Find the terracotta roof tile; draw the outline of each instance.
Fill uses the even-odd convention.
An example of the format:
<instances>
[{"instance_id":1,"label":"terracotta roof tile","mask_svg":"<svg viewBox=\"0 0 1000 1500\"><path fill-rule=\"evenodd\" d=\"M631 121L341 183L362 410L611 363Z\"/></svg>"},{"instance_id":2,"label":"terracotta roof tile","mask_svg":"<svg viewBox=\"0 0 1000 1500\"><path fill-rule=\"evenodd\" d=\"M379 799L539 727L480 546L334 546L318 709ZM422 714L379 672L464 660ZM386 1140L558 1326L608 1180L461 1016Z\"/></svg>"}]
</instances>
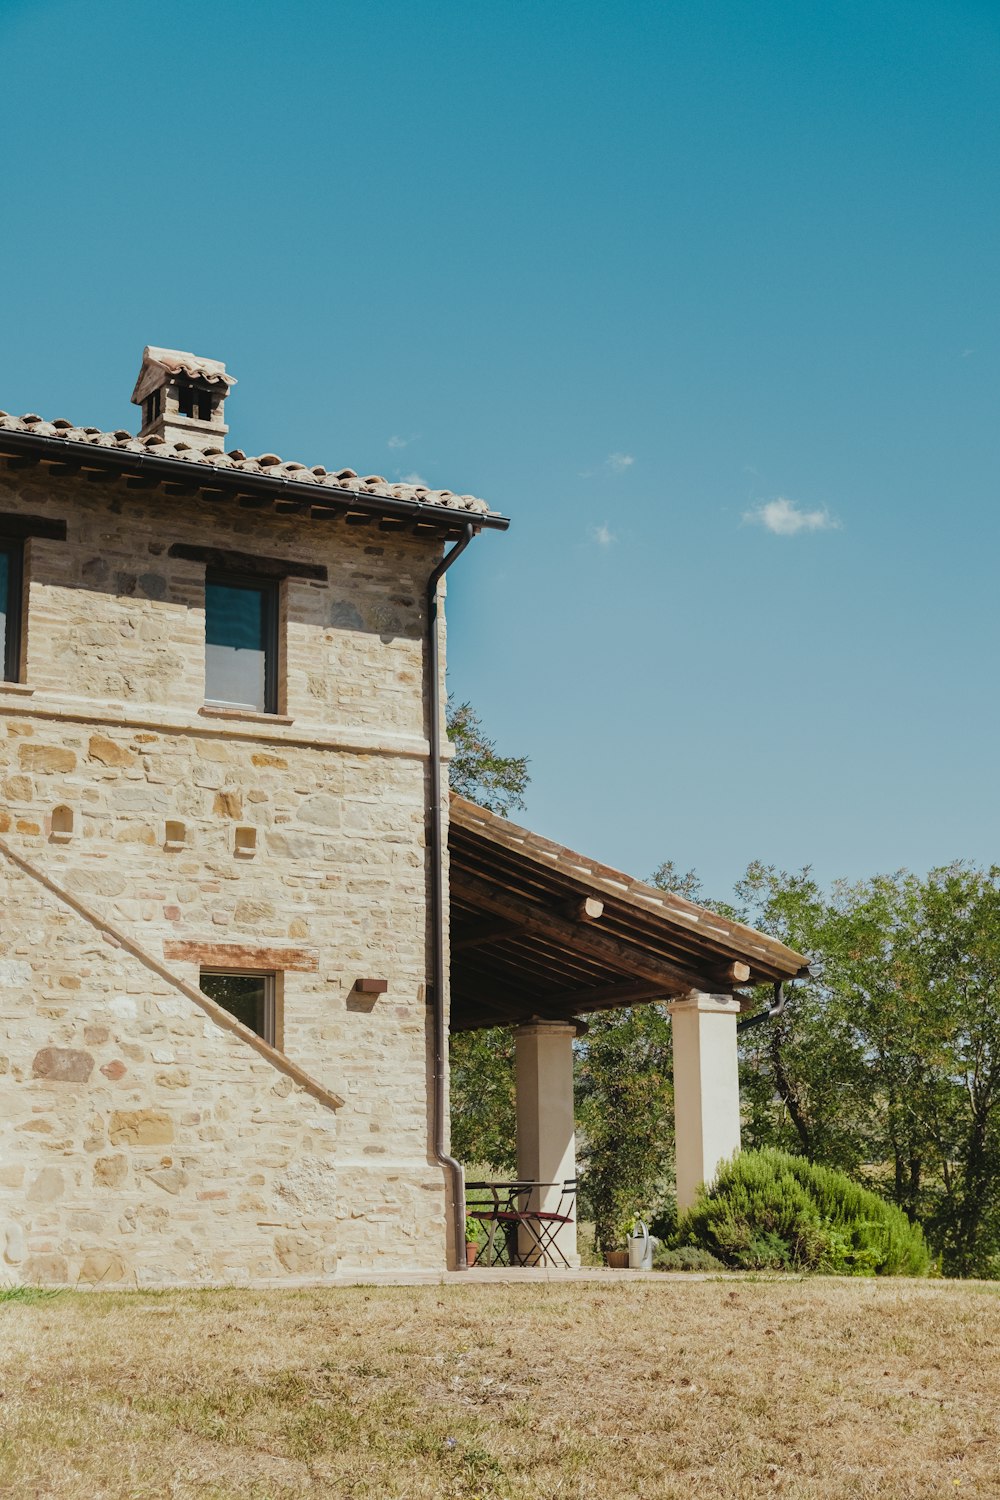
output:
<instances>
[{"instance_id":1,"label":"terracotta roof tile","mask_svg":"<svg viewBox=\"0 0 1000 1500\"><path fill-rule=\"evenodd\" d=\"M61 418L49 422L34 412L20 417L0 411L0 430L19 431L56 437L69 442L120 449L153 456L183 460L197 465L271 476L283 475L290 484L313 488L347 489L366 494L436 506L454 511L483 515L497 515L484 500L474 496L392 481L378 475L369 475L361 479L353 469L329 470L321 465L307 466L297 461L287 461L270 452L253 458L237 447L225 454L219 449L204 451L182 443L171 444L156 436L139 439L122 428L110 433L94 427L78 427Z\"/></svg>"}]
</instances>

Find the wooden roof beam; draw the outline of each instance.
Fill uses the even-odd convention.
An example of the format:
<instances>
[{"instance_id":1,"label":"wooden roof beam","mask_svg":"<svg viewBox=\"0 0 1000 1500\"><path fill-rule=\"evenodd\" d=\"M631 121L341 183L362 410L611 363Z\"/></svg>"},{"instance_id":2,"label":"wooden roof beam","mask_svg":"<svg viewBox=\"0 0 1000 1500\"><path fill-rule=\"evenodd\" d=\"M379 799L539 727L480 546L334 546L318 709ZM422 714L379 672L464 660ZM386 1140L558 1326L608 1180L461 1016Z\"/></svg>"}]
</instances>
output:
<instances>
[{"instance_id":1,"label":"wooden roof beam","mask_svg":"<svg viewBox=\"0 0 1000 1500\"><path fill-rule=\"evenodd\" d=\"M550 1002L554 1007L592 1011L614 1006L625 1006L630 1004L670 998L669 993L664 991L662 986L642 981L629 981L616 984L564 991L552 996Z\"/></svg>"},{"instance_id":2,"label":"wooden roof beam","mask_svg":"<svg viewBox=\"0 0 1000 1500\"><path fill-rule=\"evenodd\" d=\"M565 914L575 920L592 922L600 919L604 912L604 901L592 896L587 896L568 903L565 909Z\"/></svg>"},{"instance_id":3,"label":"wooden roof beam","mask_svg":"<svg viewBox=\"0 0 1000 1500\"><path fill-rule=\"evenodd\" d=\"M524 929L581 954L589 956L625 973L663 985L666 990L706 988L708 981L707 975L667 961L635 944L604 934L594 922L573 922L554 911L495 888L490 882L452 867L452 884L460 899L515 923Z\"/></svg>"},{"instance_id":4,"label":"wooden roof beam","mask_svg":"<svg viewBox=\"0 0 1000 1500\"><path fill-rule=\"evenodd\" d=\"M451 942L451 952L454 954L493 943L514 934L519 930L517 925L509 921L498 921L485 918L482 922L474 924L466 931Z\"/></svg>"}]
</instances>

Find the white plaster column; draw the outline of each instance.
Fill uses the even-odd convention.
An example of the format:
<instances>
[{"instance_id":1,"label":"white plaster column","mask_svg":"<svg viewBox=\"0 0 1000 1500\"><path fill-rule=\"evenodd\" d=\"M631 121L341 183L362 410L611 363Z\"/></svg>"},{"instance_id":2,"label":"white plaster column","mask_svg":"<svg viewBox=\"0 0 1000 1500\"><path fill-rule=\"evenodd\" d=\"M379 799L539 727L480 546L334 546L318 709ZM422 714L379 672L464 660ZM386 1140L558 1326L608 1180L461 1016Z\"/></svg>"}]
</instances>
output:
<instances>
[{"instance_id":1,"label":"white plaster column","mask_svg":"<svg viewBox=\"0 0 1000 1500\"><path fill-rule=\"evenodd\" d=\"M736 1026L741 1004L729 994L693 993L667 1006L672 1017L677 1199L681 1213L694 1203L699 1185L712 1183L720 1164L740 1150L740 1108Z\"/></svg>"},{"instance_id":2,"label":"white plaster column","mask_svg":"<svg viewBox=\"0 0 1000 1500\"><path fill-rule=\"evenodd\" d=\"M573 1022L531 1021L515 1028L516 1066L516 1103L518 1178L557 1185L534 1194L530 1207L555 1212L559 1206L563 1181L576 1177L573 1083L573 1042L577 1033ZM560 1228L554 1239L571 1265L580 1265L576 1239L576 1206L574 1199L569 1209L574 1221ZM530 1252L531 1245L522 1237L521 1253Z\"/></svg>"}]
</instances>

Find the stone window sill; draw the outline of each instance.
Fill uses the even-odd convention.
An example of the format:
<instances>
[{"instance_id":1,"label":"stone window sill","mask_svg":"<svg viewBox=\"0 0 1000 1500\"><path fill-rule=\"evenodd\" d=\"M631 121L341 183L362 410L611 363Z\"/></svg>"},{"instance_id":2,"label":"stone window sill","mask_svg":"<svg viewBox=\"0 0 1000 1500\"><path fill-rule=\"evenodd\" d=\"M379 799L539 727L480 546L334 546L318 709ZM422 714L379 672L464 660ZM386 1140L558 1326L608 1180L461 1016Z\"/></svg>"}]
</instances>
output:
<instances>
[{"instance_id":1,"label":"stone window sill","mask_svg":"<svg viewBox=\"0 0 1000 1500\"><path fill-rule=\"evenodd\" d=\"M32 695L35 691L34 687L26 684L7 680L2 680L0 683L0 691L23 695Z\"/></svg>"},{"instance_id":2,"label":"stone window sill","mask_svg":"<svg viewBox=\"0 0 1000 1500\"><path fill-rule=\"evenodd\" d=\"M226 720L266 724L275 724L290 725L294 723L293 717L274 713L261 713L256 711L224 707L207 704L199 708L198 712L201 716Z\"/></svg>"}]
</instances>

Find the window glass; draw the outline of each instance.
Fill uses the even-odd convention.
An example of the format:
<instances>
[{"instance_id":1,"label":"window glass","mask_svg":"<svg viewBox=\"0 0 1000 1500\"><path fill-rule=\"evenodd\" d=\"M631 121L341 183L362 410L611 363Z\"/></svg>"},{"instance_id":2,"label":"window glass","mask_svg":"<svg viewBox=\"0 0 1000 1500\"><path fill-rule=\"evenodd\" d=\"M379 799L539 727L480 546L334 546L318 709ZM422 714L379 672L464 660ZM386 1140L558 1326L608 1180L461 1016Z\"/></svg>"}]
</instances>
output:
<instances>
[{"instance_id":1,"label":"window glass","mask_svg":"<svg viewBox=\"0 0 1000 1500\"><path fill-rule=\"evenodd\" d=\"M273 629L274 607L273 587L225 582L210 578L206 584L206 697L210 702L264 712L274 711Z\"/></svg>"},{"instance_id":2,"label":"window glass","mask_svg":"<svg viewBox=\"0 0 1000 1500\"><path fill-rule=\"evenodd\" d=\"M7 650L7 619L9 608L10 586L10 556L8 552L0 550L0 663L4 668L4 677L8 675L6 670Z\"/></svg>"},{"instance_id":3,"label":"window glass","mask_svg":"<svg viewBox=\"0 0 1000 1500\"><path fill-rule=\"evenodd\" d=\"M230 973L203 971L201 975L201 989L209 996L246 1026L274 1046L273 976L264 974Z\"/></svg>"},{"instance_id":4,"label":"window glass","mask_svg":"<svg viewBox=\"0 0 1000 1500\"><path fill-rule=\"evenodd\" d=\"M19 545L0 542L0 679L18 681L20 662L19 633L21 600L20 579L20 566L21 554Z\"/></svg>"}]
</instances>

